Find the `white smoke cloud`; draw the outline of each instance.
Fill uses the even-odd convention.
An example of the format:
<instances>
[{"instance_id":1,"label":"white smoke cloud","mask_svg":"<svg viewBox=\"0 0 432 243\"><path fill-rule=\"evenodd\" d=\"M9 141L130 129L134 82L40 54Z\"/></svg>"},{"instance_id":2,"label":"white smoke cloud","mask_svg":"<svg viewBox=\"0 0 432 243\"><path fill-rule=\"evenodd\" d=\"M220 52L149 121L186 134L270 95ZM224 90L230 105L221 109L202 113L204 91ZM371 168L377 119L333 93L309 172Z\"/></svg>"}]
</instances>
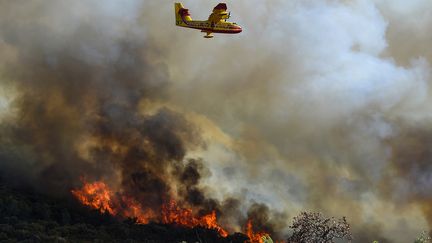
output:
<instances>
[{"instance_id":1,"label":"white smoke cloud","mask_svg":"<svg viewBox=\"0 0 432 243\"><path fill-rule=\"evenodd\" d=\"M355 207L369 208L376 212L376 208L366 200L356 200L363 195L368 195L383 204L390 206L394 203L382 201L374 188L388 168L391 150L383 141L396 133L398 127L394 120L403 120L409 123L430 118L429 97L430 69L428 57L413 56L407 65L402 65L389 54L389 44L387 32L394 22L384 13L389 12L394 18L404 16L412 27L423 31L427 28L408 17L431 4L424 1L405 2L401 1L392 2L359 0L355 1L253 1L228 3L234 20L244 27L244 32L237 36L218 36L212 41L202 40L199 32L179 29L175 30L176 40L172 45L174 49L168 57L174 81L174 101L208 117L242 145L234 150L240 154L228 168L234 176L215 165L213 183L225 188L237 188L239 194L242 188L248 188L249 197L259 201L269 202L276 208L285 208L294 211L308 206L338 214L347 214L357 223L382 222L380 217L397 221L395 214L396 209L376 214L374 219L362 216L366 211L352 212ZM389 223L383 226L384 234L394 242L406 242L416 234L408 229L427 227L417 219L415 211L405 213L408 232L396 234L397 224ZM206 11L207 5L185 2L193 17ZM329 177L334 177L328 186L337 190L325 192L326 186L320 185ZM213 155L206 159L214 164L218 163ZM352 200L351 206L341 207L347 200ZM310 179L316 176L323 179ZM222 154L231 153L225 150Z\"/></svg>"}]
</instances>

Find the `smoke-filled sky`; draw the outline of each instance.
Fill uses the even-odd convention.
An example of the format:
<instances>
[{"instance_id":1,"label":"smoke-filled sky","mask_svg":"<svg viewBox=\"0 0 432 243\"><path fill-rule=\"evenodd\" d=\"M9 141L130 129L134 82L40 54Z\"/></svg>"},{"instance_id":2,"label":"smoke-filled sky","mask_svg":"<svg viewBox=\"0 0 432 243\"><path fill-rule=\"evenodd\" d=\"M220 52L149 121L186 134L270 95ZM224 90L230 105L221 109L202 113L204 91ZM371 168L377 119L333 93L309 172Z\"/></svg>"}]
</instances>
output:
<instances>
[{"instance_id":1,"label":"smoke-filled sky","mask_svg":"<svg viewBox=\"0 0 432 243\"><path fill-rule=\"evenodd\" d=\"M86 171L95 178L116 180L127 189L125 176L135 176L133 169L160 170L160 161L198 158L205 168L199 187L206 196L222 201L228 198L239 198L245 205L239 208L246 216L255 203L265 204L271 212L269 221L284 235L292 218L302 210L319 211L332 216L346 216L354 232L354 242L410 242L423 230L430 230L432 223L432 111L430 65L432 61L432 2L428 0L295 0L289 1L239 0L227 2L233 20L244 28L239 35L216 35L212 40L204 39L199 31L175 27L173 1L137 0L48 1L44 0L18 1L0 0L0 119L1 129L0 166L23 180L49 180L48 184L67 186L78 184L81 172ZM183 1L194 19L206 19L218 1ZM158 165L132 166L121 145L137 147L138 153ZM158 145L157 149L140 151L142 138ZM122 162L113 161L120 153ZM147 178L146 184L158 181ZM120 175L109 172L113 167Z\"/></svg>"}]
</instances>

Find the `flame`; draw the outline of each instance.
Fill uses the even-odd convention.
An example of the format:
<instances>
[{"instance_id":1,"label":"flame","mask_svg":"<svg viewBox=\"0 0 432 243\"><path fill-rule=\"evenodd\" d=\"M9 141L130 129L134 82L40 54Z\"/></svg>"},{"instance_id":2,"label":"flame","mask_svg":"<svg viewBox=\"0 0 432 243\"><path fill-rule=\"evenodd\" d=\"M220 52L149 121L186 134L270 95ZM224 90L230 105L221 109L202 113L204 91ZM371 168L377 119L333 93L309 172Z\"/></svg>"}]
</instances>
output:
<instances>
[{"instance_id":1,"label":"flame","mask_svg":"<svg viewBox=\"0 0 432 243\"><path fill-rule=\"evenodd\" d=\"M123 210L122 211L122 217L127 218L134 218L138 224L145 224L149 223L152 219L156 218L155 214L152 210L148 209L143 209L141 205L135 200L129 197L123 196L122 201L125 206Z\"/></svg>"},{"instance_id":2,"label":"flame","mask_svg":"<svg viewBox=\"0 0 432 243\"><path fill-rule=\"evenodd\" d=\"M254 232L252 222L252 220L248 220L246 227L246 235L250 238L248 239L250 240L245 242L252 243L264 243L265 238L269 238L269 234L264 232Z\"/></svg>"},{"instance_id":3,"label":"flame","mask_svg":"<svg viewBox=\"0 0 432 243\"><path fill-rule=\"evenodd\" d=\"M140 224L147 224L152 219L156 217L153 211L143 209L139 203L132 198L126 196L116 197L112 191L105 183L98 181L99 182L87 183L85 181L83 187L80 189L76 189L71 191L72 193L82 204L98 210L102 213L108 212L110 214L116 216L120 216L124 218L131 218L136 219L136 222Z\"/></svg>"},{"instance_id":4,"label":"flame","mask_svg":"<svg viewBox=\"0 0 432 243\"><path fill-rule=\"evenodd\" d=\"M107 185L102 182L95 182L93 183L85 183L81 189L77 190L71 190L72 194L83 204L92 208L100 210L103 213L107 212L112 215L115 215L116 213L115 209L112 206L112 200L113 192L109 189Z\"/></svg>"},{"instance_id":5,"label":"flame","mask_svg":"<svg viewBox=\"0 0 432 243\"><path fill-rule=\"evenodd\" d=\"M193 214L191 209L182 208L177 205L175 201L172 201L162 206L163 223L172 224L176 224L192 228L195 227L200 226L205 228L212 229L216 230L222 237L228 237L228 232L221 227L217 222L216 212L214 210L209 214L205 215L201 217L195 217Z\"/></svg>"},{"instance_id":6,"label":"flame","mask_svg":"<svg viewBox=\"0 0 432 243\"><path fill-rule=\"evenodd\" d=\"M209 214L202 217L201 227L202 226L208 228L217 230L217 231L221 236L226 237L228 236L228 232L221 227L221 226L217 224L217 220L216 213L215 211L211 211L213 212Z\"/></svg>"},{"instance_id":7,"label":"flame","mask_svg":"<svg viewBox=\"0 0 432 243\"><path fill-rule=\"evenodd\" d=\"M84 182L83 188L70 191L82 204L98 210L102 213L108 212L109 214L126 218L134 218L138 224L146 224L157 218L156 214L150 209L144 209L139 202L132 198L118 193L115 194L105 183L98 181L99 182L88 183ZM162 222L168 224L175 224L191 228L199 226L206 228L215 230L223 237L228 237L228 232L220 226L217 222L216 212L214 211L209 214L200 217L194 216L192 209L183 208L179 207L175 201L171 201L163 205L162 206Z\"/></svg>"},{"instance_id":8,"label":"flame","mask_svg":"<svg viewBox=\"0 0 432 243\"><path fill-rule=\"evenodd\" d=\"M138 224L146 224L158 218L153 210L143 208L139 202L132 198L120 193L115 193L104 183L100 181L90 183L83 182L84 184L81 189L75 189L71 191L72 193L82 204L98 210L102 213L106 212L114 216L119 216L125 218L134 218ZM180 207L173 199L169 203L162 204L162 223L180 225L186 227L192 228L200 226L201 227L214 230L218 232L220 236L225 237L229 235L227 231L220 226L217 221L217 217L215 211L203 216L195 216L192 209ZM246 227L246 234L249 238L248 243L264 243L265 239L269 238L269 234L264 232L254 232L252 222L252 220L248 220Z\"/></svg>"}]
</instances>

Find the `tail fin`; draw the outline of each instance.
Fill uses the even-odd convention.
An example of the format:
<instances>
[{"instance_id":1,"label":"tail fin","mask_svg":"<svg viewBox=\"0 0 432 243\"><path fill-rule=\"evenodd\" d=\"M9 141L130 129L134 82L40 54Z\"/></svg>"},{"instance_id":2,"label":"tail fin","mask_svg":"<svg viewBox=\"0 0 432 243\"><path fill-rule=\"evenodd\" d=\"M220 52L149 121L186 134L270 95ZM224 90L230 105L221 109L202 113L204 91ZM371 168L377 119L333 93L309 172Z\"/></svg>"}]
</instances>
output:
<instances>
[{"instance_id":1,"label":"tail fin","mask_svg":"<svg viewBox=\"0 0 432 243\"><path fill-rule=\"evenodd\" d=\"M176 21L176 25L181 26L187 26L187 22L190 21L192 21L192 19L190 16L188 9L184 8L185 7L181 4L183 3L175 3L175 11Z\"/></svg>"}]
</instances>

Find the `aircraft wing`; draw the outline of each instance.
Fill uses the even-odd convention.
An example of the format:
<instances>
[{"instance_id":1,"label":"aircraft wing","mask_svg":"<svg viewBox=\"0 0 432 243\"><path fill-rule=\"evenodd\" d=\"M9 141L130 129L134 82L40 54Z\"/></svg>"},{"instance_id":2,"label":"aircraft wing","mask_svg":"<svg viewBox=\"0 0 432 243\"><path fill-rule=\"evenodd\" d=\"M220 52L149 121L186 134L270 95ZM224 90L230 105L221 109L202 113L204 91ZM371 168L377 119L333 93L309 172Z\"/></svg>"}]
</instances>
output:
<instances>
[{"instance_id":1,"label":"aircraft wing","mask_svg":"<svg viewBox=\"0 0 432 243\"><path fill-rule=\"evenodd\" d=\"M208 21L212 22L213 23L217 23L224 19L228 19L229 18L229 14L227 11L227 5L224 3L219 3L213 10L212 14L209 17Z\"/></svg>"}]
</instances>

